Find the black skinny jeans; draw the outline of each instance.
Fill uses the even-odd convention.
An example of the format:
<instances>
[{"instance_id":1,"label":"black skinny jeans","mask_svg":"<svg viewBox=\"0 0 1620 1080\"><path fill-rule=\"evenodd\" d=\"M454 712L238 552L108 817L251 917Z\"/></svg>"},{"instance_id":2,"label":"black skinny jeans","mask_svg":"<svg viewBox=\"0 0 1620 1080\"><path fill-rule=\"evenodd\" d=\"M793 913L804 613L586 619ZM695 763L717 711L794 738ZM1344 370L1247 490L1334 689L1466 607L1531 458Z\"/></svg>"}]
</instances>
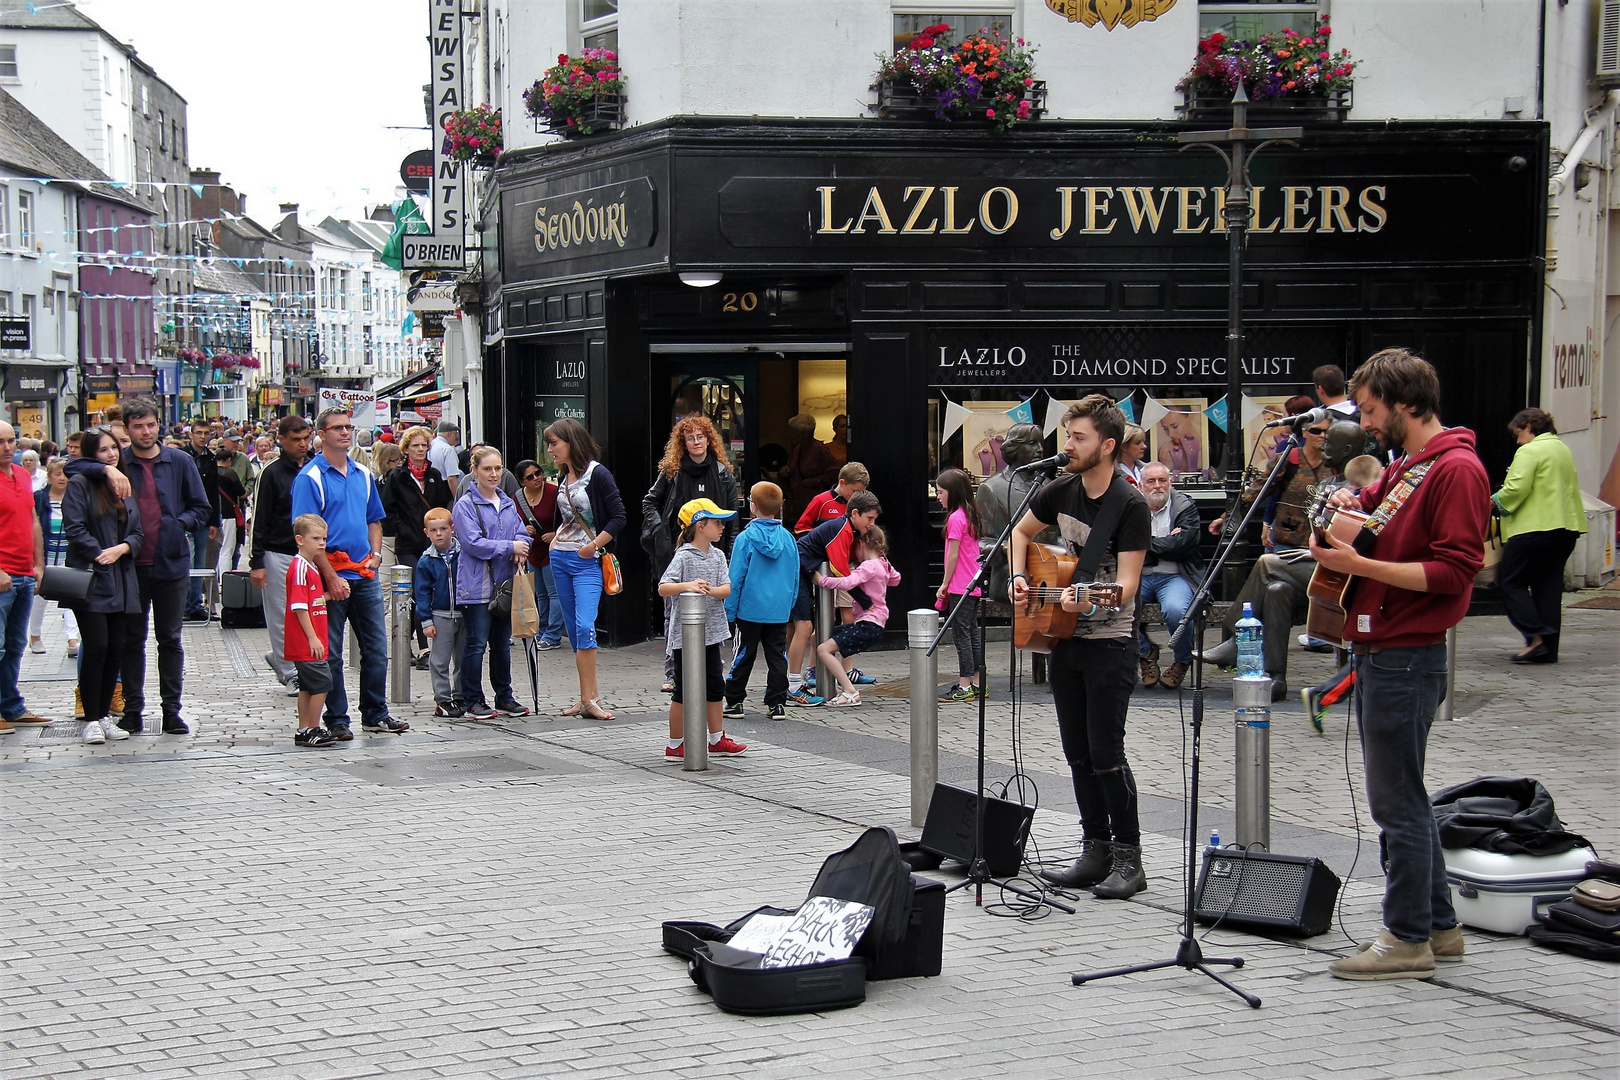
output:
<instances>
[{"instance_id":1,"label":"black skinny jeans","mask_svg":"<svg viewBox=\"0 0 1620 1080\"><path fill-rule=\"evenodd\" d=\"M145 706L146 645L149 615L153 634L156 638L160 696L164 722L180 720L184 660L182 625L189 582L188 578L154 579L151 566L136 565L141 612L126 619L121 668L124 678L125 717L139 718Z\"/></svg>"},{"instance_id":2,"label":"black skinny jeans","mask_svg":"<svg viewBox=\"0 0 1620 1080\"><path fill-rule=\"evenodd\" d=\"M952 625L953 643L958 656L959 678L976 678L979 669L982 646L978 616L980 597L957 594L948 594L946 612L952 611L959 600L963 601L957 620Z\"/></svg>"},{"instance_id":3,"label":"black skinny jeans","mask_svg":"<svg viewBox=\"0 0 1620 1080\"><path fill-rule=\"evenodd\" d=\"M1124 736L1129 702L1137 677L1135 636L1114 639L1059 641L1053 650L1049 673L1063 748L1068 761L1085 840L1140 845L1137 790L1124 753Z\"/></svg>"},{"instance_id":4,"label":"black skinny jeans","mask_svg":"<svg viewBox=\"0 0 1620 1080\"><path fill-rule=\"evenodd\" d=\"M1498 582L1501 589L1505 612L1511 623L1527 640L1539 635L1555 658L1561 626L1561 599L1565 565L1580 535L1567 528L1518 534L1505 543L1498 567Z\"/></svg>"},{"instance_id":5,"label":"black skinny jeans","mask_svg":"<svg viewBox=\"0 0 1620 1080\"><path fill-rule=\"evenodd\" d=\"M119 659L129 620L136 617L122 613L106 613L90 611L82 607L75 610L81 633L81 648L79 660L79 686L85 721L107 718L115 684L119 677Z\"/></svg>"}]
</instances>

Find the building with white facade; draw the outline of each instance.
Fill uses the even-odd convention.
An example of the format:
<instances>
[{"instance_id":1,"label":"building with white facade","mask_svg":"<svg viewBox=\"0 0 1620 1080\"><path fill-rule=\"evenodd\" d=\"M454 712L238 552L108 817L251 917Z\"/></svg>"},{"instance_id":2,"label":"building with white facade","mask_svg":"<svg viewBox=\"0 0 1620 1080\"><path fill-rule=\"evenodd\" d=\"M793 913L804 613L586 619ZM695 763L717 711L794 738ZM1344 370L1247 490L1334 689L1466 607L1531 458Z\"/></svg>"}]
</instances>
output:
<instances>
[{"instance_id":1,"label":"building with white facade","mask_svg":"<svg viewBox=\"0 0 1620 1080\"><path fill-rule=\"evenodd\" d=\"M1353 99L1306 111L1254 112L1251 124L1304 127L1296 146L1270 145L1250 165L1257 203L1246 248L1244 396L1266 406L1309 387L1317 364L1352 368L1376 349L1398 344L1420 349L1442 372L1446 421L1473 427L1495 482L1514 453L1504 426L1519 408L1538 403L1554 413L1591 492L1610 471L1620 433L1620 377L1604 351L1620 286L1608 271L1615 110L1599 45L1603 5L1595 0L1290 0L1182 0L1150 6L1030 0L665 0L484 0L468 24L466 101L501 105L508 150L481 184L484 421L491 442L527 451L547 418L580 413L603 444L622 488L641 490L674 412L703 408L732 442L744 485L786 453L786 418L808 411L828 438L834 414L848 415L849 453L885 477L884 504L916 547L937 546L925 480L946 464L990 473L1011 412L1026 406L1040 423L1050 405L1101 390L1155 417L1152 450L1183 474L1177 484L1210 505L1224 442L1226 263L1225 164L1206 148L1181 151L1180 134L1230 126L1230 107L1186 111L1178 85L1212 31L1244 39L1286 25L1309 37L1331 25L1331 47L1356 59ZM992 25L1034 44L1046 112L1008 131L878 104L878 60L938 19L960 32ZM557 58L593 43L614 48L625 77L622 128L564 139L526 117L522 96ZM621 602L616 632L636 638L642 613Z\"/></svg>"}]
</instances>

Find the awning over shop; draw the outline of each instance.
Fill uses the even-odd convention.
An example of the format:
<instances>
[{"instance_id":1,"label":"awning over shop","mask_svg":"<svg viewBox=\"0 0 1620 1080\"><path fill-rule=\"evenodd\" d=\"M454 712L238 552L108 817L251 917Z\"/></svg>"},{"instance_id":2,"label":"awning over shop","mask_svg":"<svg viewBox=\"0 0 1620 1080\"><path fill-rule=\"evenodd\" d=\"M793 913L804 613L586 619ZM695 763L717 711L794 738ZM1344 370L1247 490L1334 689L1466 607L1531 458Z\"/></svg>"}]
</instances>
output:
<instances>
[{"instance_id":1,"label":"awning over shop","mask_svg":"<svg viewBox=\"0 0 1620 1080\"><path fill-rule=\"evenodd\" d=\"M413 373L376 389L376 395L380 398L398 398L410 392L431 389L441 373L441 368L436 365L425 370Z\"/></svg>"}]
</instances>

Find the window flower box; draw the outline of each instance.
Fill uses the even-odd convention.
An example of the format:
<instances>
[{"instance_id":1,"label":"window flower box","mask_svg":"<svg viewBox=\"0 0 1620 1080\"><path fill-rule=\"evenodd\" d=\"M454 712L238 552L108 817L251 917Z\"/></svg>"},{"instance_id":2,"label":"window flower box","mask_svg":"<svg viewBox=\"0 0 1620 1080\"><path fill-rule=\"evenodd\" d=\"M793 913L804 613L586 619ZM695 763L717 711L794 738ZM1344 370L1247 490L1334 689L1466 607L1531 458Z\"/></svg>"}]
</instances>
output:
<instances>
[{"instance_id":1,"label":"window flower box","mask_svg":"<svg viewBox=\"0 0 1620 1080\"><path fill-rule=\"evenodd\" d=\"M550 132L569 137L586 136L619 129L623 123L625 79L612 50L587 48L577 57L559 53L557 63L547 70L524 95L526 109L535 122L538 133Z\"/></svg>"},{"instance_id":2,"label":"window flower box","mask_svg":"<svg viewBox=\"0 0 1620 1080\"><path fill-rule=\"evenodd\" d=\"M1287 28L1263 35L1256 41L1233 40L1218 32L1199 42L1197 59L1177 86L1184 98L1179 110L1189 119L1230 116L1232 97L1240 84L1250 100L1249 115L1304 120L1342 120L1351 109L1355 62L1345 49L1333 54L1329 44L1331 28L1325 25L1306 35Z\"/></svg>"},{"instance_id":3,"label":"window flower box","mask_svg":"<svg viewBox=\"0 0 1620 1080\"><path fill-rule=\"evenodd\" d=\"M1039 118L1045 110L1046 84L1034 77L1033 55L1036 49L1021 38L1011 39L983 30L964 36L958 44L951 41L952 27L944 23L925 28L905 47L892 54L878 54L879 66L873 86L879 99L871 108L879 117L925 119L947 122L987 123L1000 134L1019 123Z\"/></svg>"}]
</instances>

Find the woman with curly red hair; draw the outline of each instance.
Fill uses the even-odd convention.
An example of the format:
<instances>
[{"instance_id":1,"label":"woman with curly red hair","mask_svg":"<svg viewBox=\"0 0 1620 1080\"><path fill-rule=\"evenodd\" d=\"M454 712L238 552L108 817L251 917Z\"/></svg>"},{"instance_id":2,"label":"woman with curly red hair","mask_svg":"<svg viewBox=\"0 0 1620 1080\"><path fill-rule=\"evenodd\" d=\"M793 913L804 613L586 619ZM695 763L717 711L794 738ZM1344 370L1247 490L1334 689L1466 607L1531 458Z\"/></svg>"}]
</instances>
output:
<instances>
[{"instance_id":1,"label":"woman with curly red hair","mask_svg":"<svg viewBox=\"0 0 1620 1080\"><path fill-rule=\"evenodd\" d=\"M642 545L650 556L652 580L658 581L674 556L681 528L678 509L693 499L710 499L724 510L737 510L739 485L731 469L725 446L710 420L699 412L682 417L674 424L657 467L657 478L642 500ZM726 519L720 547L728 555L739 527L737 515ZM672 658L666 653L665 692L673 690ZM672 601L665 597L666 609Z\"/></svg>"}]
</instances>

